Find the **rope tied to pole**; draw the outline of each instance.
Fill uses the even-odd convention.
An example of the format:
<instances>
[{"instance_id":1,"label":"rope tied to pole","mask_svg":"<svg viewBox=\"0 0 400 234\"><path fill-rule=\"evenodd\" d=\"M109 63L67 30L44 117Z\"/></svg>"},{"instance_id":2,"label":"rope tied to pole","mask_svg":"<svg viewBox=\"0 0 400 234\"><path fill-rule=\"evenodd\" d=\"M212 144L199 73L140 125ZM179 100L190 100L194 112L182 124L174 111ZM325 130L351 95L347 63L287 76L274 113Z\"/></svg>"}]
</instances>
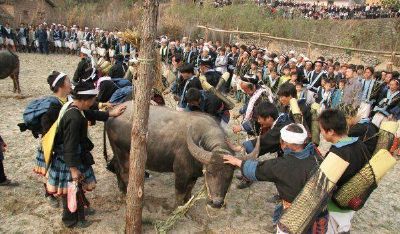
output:
<instances>
[{"instance_id":1,"label":"rope tied to pole","mask_svg":"<svg viewBox=\"0 0 400 234\"><path fill-rule=\"evenodd\" d=\"M156 60L152 58L137 58L138 61L143 64L149 65Z\"/></svg>"}]
</instances>

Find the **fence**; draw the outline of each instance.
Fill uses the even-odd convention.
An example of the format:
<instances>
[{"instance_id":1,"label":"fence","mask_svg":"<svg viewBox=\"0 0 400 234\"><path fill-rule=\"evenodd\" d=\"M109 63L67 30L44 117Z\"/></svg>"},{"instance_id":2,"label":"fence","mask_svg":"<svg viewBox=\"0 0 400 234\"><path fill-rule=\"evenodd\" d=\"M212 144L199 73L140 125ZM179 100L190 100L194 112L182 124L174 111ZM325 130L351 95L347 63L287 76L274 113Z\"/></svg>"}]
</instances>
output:
<instances>
[{"instance_id":1,"label":"fence","mask_svg":"<svg viewBox=\"0 0 400 234\"><path fill-rule=\"evenodd\" d=\"M312 56L312 50L314 46L314 48L323 47L327 48L343 50L347 52L349 51L361 53L365 53L377 55L385 57L390 57L390 61L395 64L396 57L400 57L400 51L380 51L364 49L355 48L332 45L317 42L292 39L272 36L267 33L257 32L253 32L234 30L227 30L209 27L201 25L197 25L197 28L204 29L205 31L204 35L206 40L208 40L210 32L217 32L229 35L229 42L231 43L234 35L240 38L240 35L249 35L258 38L259 45L264 38L273 40L280 41L303 44L307 46L307 55L310 59ZM224 39L224 36L221 36L222 40Z\"/></svg>"}]
</instances>

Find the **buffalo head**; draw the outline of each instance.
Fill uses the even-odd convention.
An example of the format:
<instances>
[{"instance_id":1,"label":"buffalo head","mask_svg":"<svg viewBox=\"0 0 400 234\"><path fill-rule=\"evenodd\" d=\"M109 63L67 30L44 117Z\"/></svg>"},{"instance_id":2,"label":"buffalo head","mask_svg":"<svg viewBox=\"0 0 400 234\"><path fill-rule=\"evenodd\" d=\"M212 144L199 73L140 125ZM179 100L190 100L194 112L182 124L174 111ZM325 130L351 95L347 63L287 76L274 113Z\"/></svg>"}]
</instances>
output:
<instances>
[{"instance_id":1,"label":"buffalo head","mask_svg":"<svg viewBox=\"0 0 400 234\"><path fill-rule=\"evenodd\" d=\"M187 138L188 148L193 157L203 164L203 171L205 178L205 183L207 188L208 196L208 204L215 208L221 208L224 204L225 196L228 190L232 180L234 168L230 166L223 163L222 155L229 152L219 149L212 151L207 151L195 144L192 137L190 129Z\"/></svg>"},{"instance_id":2,"label":"buffalo head","mask_svg":"<svg viewBox=\"0 0 400 234\"><path fill-rule=\"evenodd\" d=\"M193 139L192 131L190 127L187 136L187 140L188 148L193 157L203 164L203 171L208 194L208 199L207 204L214 208L221 208L225 203L225 197L231 183L234 171L234 167L227 164L224 164L223 157L224 154L232 154L232 153L227 146L222 146L212 151L208 151L204 149L195 143ZM257 143L256 149L250 154L243 156L243 158L256 158L258 154L259 146L259 140Z\"/></svg>"}]
</instances>

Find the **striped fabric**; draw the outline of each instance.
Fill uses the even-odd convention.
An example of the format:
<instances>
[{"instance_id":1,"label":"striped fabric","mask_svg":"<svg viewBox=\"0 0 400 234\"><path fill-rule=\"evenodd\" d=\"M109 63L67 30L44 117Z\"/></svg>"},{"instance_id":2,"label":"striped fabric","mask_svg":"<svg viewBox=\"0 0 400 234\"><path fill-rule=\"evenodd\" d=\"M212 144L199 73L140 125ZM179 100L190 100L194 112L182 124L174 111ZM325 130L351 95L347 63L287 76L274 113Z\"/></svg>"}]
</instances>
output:
<instances>
[{"instance_id":1,"label":"striped fabric","mask_svg":"<svg viewBox=\"0 0 400 234\"><path fill-rule=\"evenodd\" d=\"M309 231L309 233L316 234L323 234L327 233L328 227L329 215L327 214L321 217L318 217L311 227Z\"/></svg>"},{"instance_id":2,"label":"striped fabric","mask_svg":"<svg viewBox=\"0 0 400 234\"><path fill-rule=\"evenodd\" d=\"M48 177L46 186L48 193L58 195L67 195L67 188L68 182L72 181L71 173L69 169L63 160L62 160L60 155L55 155L50 165L47 176ZM93 170L91 166L86 166L82 165L78 167L85 179L81 182L84 190L86 191L90 191L94 189L96 185L96 179Z\"/></svg>"},{"instance_id":3,"label":"striped fabric","mask_svg":"<svg viewBox=\"0 0 400 234\"><path fill-rule=\"evenodd\" d=\"M43 176L47 175L46 174L46 163L45 163L43 151L42 150L40 145L37 149L37 154L36 159L35 166L33 170L36 174Z\"/></svg>"}]
</instances>

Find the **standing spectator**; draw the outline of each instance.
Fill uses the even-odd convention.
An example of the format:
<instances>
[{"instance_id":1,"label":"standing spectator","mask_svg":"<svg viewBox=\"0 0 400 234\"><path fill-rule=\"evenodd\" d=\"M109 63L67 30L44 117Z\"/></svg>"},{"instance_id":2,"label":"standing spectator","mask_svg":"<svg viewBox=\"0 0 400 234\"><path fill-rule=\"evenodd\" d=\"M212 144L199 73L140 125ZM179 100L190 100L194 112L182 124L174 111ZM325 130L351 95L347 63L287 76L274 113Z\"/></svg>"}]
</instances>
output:
<instances>
[{"instance_id":1,"label":"standing spectator","mask_svg":"<svg viewBox=\"0 0 400 234\"><path fill-rule=\"evenodd\" d=\"M13 31L8 22L7 24L6 22L5 27L1 28L3 29L2 35L3 33L5 47L7 48L11 47L13 51L16 51L14 40L16 38L14 38L15 36Z\"/></svg>"},{"instance_id":2,"label":"standing spectator","mask_svg":"<svg viewBox=\"0 0 400 234\"><path fill-rule=\"evenodd\" d=\"M38 41L39 47L39 49L40 53L45 54L43 53L47 54L49 53L48 48L48 36L46 30L42 27L44 27L43 25L39 25L39 28L36 33L36 37Z\"/></svg>"},{"instance_id":3,"label":"standing spectator","mask_svg":"<svg viewBox=\"0 0 400 234\"><path fill-rule=\"evenodd\" d=\"M219 53L219 54L216 59L215 64L216 69L215 70L221 73L223 73L227 72L228 59L225 52L226 52L225 48L220 48Z\"/></svg>"},{"instance_id":4,"label":"standing spectator","mask_svg":"<svg viewBox=\"0 0 400 234\"><path fill-rule=\"evenodd\" d=\"M0 137L0 186L14 186L19 184L15 183L14 183L6 177L4 170L3 162L4 158L4 152L6 152L7 148L7 146L5 142L3 140L1 136Z\"/></svg>"},{"instance_id":5,"label":"standing spectator","mask_svg":"<svg viewBox=\"0 0 400 234\"><path fill-rule=\"evenodd\" d=\"M19 51L24 52L26 52L27 47L27 43L29 39L28 29L25 27L24 23L21 23L20 26L19 31L18 29L17 35L19 46Z\"/></svg>"},{"instance_id":6,"label":"standing spectator","mask_svg":"<svg viewBox=\"0 0 400 234\"><path fill-rule=\"evenodd\" d=\"M345 77L347 81L346 85L343 91L343 97L342 102L346 104L351 105L355 108L359 107L359 106L361 102L362 88L362 84L356 77L356 68L354 65L350 65L347 69L345 75Z\"/></svg>"}]
</instances>

